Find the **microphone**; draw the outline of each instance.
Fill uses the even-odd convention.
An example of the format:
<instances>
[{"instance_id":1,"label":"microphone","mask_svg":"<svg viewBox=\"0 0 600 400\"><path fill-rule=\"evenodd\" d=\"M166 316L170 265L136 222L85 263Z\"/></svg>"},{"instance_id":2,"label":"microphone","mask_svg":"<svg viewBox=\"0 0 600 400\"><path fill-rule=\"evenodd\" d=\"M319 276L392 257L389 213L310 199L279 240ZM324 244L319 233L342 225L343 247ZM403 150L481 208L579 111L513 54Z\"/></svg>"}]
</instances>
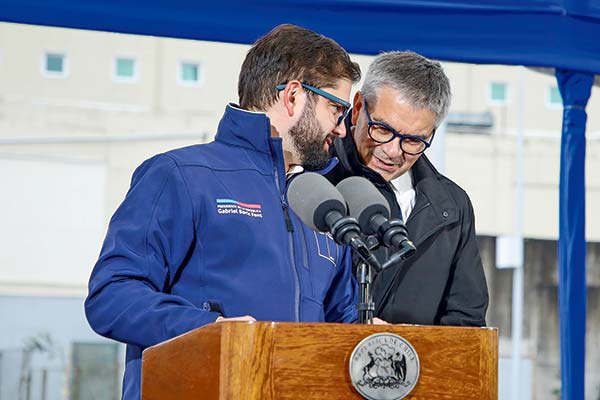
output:
<instances>
[{"instance_id":1,"label":"microphone","mask_svg":"<svg viewBox=\"0 0 600 400\"><path fill-rule=\"evenodd\" d=\"M346 204L343 196L327 179L317 173L307 172L295 177L290 184L287 191L288 202L291 208L306 225L314 230L322 232L330 232L336 242L341 245L349 245L361 258L365 262L379 271L381 268L376 258L371 252L360 236L361 231L358 222L353 218L348 216Z\"/></svg>"},{"instance_id":2,"label":"microphone","mask_svg":"<svg viewBox=\"0 0 600 400\"><path fill-rule=\"evenodd\" d=\"M352 176L341 181L336 187L347 201L350 215L357 220L363 232L368 235L376 235L379 241L394 252L393 256L381 267L386 268L401 260L405 260L415 253L416 249L412 242L407 238L408 233L402 219L390 219L390 211L386 199L372 183L364 177Z\"/></svg>"}]
</instances>

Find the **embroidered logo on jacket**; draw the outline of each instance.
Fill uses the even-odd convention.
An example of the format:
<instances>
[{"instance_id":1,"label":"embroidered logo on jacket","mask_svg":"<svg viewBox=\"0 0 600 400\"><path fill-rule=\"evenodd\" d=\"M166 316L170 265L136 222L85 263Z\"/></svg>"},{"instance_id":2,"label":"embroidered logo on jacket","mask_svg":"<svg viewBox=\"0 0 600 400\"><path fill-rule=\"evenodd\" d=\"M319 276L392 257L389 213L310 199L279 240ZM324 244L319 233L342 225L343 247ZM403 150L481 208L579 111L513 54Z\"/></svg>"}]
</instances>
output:
<instances>
[{"instance_id":1,"label":"embroidered logo on jacket","mask_svg":"<svg viewBox=\"0 0 600 400\"><path fill-rule=\"evenodd\" d=\"M232 214L243 215L248 216L254 218L262 218L262 204L251 204L245 203L230 199L216 199L217 207L217 212L220 214Z\"/></svg>"},{"instance_id":2,"label":"embroidered logo on jacket","mask_svg":"<svg viewBox=\"0 0 600 400\"><path fill-rule=\"evenodd\" d=\"M335 248L333 237L329 233L325 233L313 231L317 247L317 251L319 256L327 260L332 263L335 268L336 264L336 260L332 253L330 246L330 241L333 248ZM325 240L322 241L321 242L320 238Z\"/></svg>"}]
</instances>

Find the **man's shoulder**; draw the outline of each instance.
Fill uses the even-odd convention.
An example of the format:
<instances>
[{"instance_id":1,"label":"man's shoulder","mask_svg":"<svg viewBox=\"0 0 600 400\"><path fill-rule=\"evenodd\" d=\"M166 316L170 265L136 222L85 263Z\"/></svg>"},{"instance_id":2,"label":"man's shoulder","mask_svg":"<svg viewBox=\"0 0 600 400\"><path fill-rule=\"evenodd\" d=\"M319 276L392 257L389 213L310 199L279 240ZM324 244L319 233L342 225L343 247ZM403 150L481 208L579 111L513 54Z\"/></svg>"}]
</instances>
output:
<instances>
[{"instance_id":1,"label":"man's shoulder","mask_svg":"<svg viewBox=\"0 0 600 400\"><path fill-rule=\"evenodd\" d=\"M185 175L192 174L197 177L197 174L220 172L228 172L244 170L258 171L263 174L271 172L272 165L271 159L259 158L256 152L248 152L244 149L240 147L231 146L218 141L211 141L213 142L192 145L171 150L158 154L147 160L139 166L134 175L142 173L150 169L155 171L172 172L176 170Z\"/></svg>"},{"instance_id":2,"label":"man's shoulder","mask_svg":"<svg viewBox=\"0 0 600 400\"><path fill-rule=\"evenodd\" d=\"M344 179L352 175L352 173L345 168L339 160L336 165L323 175L334 185L336 185Z\"/></svg>"},{"instance_id":3,"label":"man's shoulder","mask_svg":"<svg viewBox=\"0 0 600 400\"><path fill-rule=\"evenodd\" d=\"M134 171L132 179L132 184L134 184L143 177L149 174L156 176L169 176L177 170L184 166L192 164L202 159L203 147L207 146L203 144L201 145L194 145L171 150L162 153L156 154L142 162Z\"/></svg>"},{"instance_id":4,"label":"man's shoulder","mask_svg":"<svg viewBox=\"0 0 600 400\"><path fill-rule=\"evenodd\" d=\"M440 173L439 176L440 183L444 185L447 189L465 196L467 195L466 191L458 184L447 176L443 174Z\"/></svg>"},{"instance_id":5,"label":"man's shoulder","mask_svg":"<svg viewBox=\"0 0 600 400\"><path fill-rule=\"evenodd\" d=\"M470 199L466 191L457 183L445 175L439 172L427 158L424 157L419 168L425 168L429 170L429 174L435 175L435 181L441 190L447 191L460 208L470 207L471 203Z\"/></svg>"},{"instance_id":6,"label":"man's shoulder","mask_svg":"<svg viewBox=\"0 0 600 400\"><path fill-rule=\"evenodd\" d=\"M204 167L211 170L231 170L240 168L240 164L244 163L244 158L231 154L236 151L232 147L216 141L207 143L192 145L171 150L157 156L170 159L178 167L182 169L187 169L191 167Z\"/></svg>"},{"instance_id":7,"label":"man's shoulder","mask_svg":"<svg viewBox=\"0 0 600 400\"><path fill-rule=\"evenodd\" d=\"M207 143L203 144L198 144L192 145L170 150L162 154L162 156L168 157L180 166L187 165L192 165L202 163L202 159L211 155L211 153L215 153L215 151L211 145L211 143Z\"/></svg>"},{"instance_id":8,"label":"man's shoulder","mask_svg":"<svg viewBox=\"0 0 600 400\"><path fill-rule=\"evenodd\" d=\"M472 207L471 201L469 196L467 192L459 185L451 179L446 176L442 174L439 174L439 181L454 199L459 207L463 209Z\"/></svg>"}]
</instances>

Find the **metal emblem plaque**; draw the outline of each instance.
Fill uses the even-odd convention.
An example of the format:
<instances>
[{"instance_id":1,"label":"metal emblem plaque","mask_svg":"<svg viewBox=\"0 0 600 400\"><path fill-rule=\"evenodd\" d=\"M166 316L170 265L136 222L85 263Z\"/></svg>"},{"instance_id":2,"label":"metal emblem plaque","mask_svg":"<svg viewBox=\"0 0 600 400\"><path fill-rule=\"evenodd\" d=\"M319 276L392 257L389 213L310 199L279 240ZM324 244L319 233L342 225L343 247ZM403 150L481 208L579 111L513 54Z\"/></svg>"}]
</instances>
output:
<instances>
[{"instance_id":1,"label":"metal emblem plaque","mask_svg":"<svg viewBox=\"0 0 600 400\"><path fill-rule=\"evenodd\" d=\"M389 333L377 333L365 338L356 346L351 355L349 366L351 381L358 392L365 398L371 400L399 400L407 396L415 386L419 378L420 364L418 356L415 350L407 340L398 335Z\"/></svg>"}]
</instances>

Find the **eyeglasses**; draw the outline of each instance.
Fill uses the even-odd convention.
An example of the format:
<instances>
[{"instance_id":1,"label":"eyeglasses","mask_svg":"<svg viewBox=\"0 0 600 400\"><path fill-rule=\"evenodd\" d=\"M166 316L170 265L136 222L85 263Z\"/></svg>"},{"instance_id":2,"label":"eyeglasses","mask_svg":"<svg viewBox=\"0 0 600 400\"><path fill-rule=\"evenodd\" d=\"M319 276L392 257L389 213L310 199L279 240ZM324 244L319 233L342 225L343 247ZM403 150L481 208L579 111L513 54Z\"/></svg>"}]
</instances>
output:
<instances>
[{"instance_id":1,"label":"eyeglasses","mask_svg":"<svg viewBox=\"0 0 600 400\"><path fill-rule=\"evenodd\" d=\"M364 99L364 106L368 120L368 134L371 139L378 143L384 144L393 141L396 137L400 138L400 147L403 152L412 155L418 155L424 152L431 145L435 132L435 128L433 129L430 140L428 141L419 136L399 133L388 125L384 123L372 120L368 109L368 105L366 99Z\"/></svg>"},{"instance_id":2,"label":"eyeglasses","mask_svg":"<svg viewBox=\"0 0 600 400\"><path fill-rule=\"evenodd\" d=\"M336 114L340 112L340 114L337 120L336 126L343 122L348 115L350 111L351 104L348 102L334 95L316 87L303 83L301 83L301 86L306 89L331 101L337 104L339 110L341 107L341 111L338 110ZM279 90L284 90L287 84L280 84L275 87Z\"/></svg>"}]
</instances>

